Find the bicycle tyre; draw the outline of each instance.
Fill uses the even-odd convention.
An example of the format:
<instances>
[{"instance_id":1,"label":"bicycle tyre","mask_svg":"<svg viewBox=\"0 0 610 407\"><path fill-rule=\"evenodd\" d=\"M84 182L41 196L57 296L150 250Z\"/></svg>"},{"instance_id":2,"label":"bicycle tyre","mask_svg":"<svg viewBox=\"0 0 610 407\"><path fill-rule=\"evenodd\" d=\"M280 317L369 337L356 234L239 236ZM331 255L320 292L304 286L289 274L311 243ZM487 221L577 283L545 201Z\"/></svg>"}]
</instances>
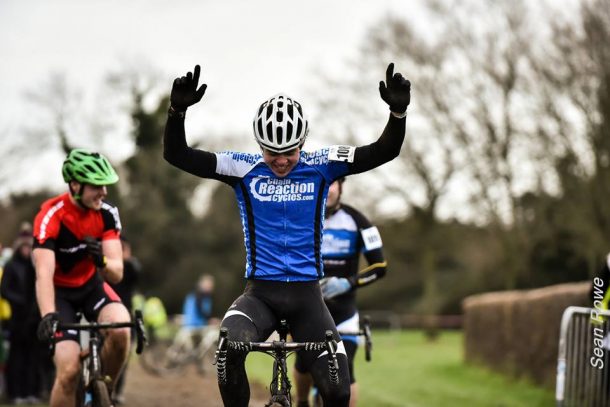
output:
<instances>
[{"instance_id":1,"label":"bicycle tyre","mask_svg":"<svg viewBox=\"0 0 610 407\"><path fill-rule=\"evenodd\" d=\"M86 391L84 381L82 374L82 370L79 374L77 386L75 394L75 406L78 407L84 407L85 405L85 393Z\"/></svg>"},{"instance_id":2,"label":"bicycle tyre","mask_svg":"<svg viewBox=\"0 0 610 407\"><path fill-rule=\"evenodd\" d=\"M185 361L172 360L168 357L172 345L172 341L162 340L158 340L145 348L139 358L140 363L146 372L161 377L176 373L182 370Z\"/></svg>"},{"instance_id":3,"label":"bicycle tyre","mask_svg":"<svg viewBox=\"0 0 610 407\"><path fill-rule=\"evenodd\" d=\"M313 402L312 406L315 407L323 407L323 403L321 395L319 393L317 391L313 398Z\"/></svg>"},{"instance_id":4,"label":"bicycle tyre","mask_svg":"<svg viewBox=\"0 0 610 407\"><path fill-rule=\"evenodd\" d=\"M217 345L216 343L212 346L208 347L200 358L198 362L197 371L201 376L205 376L205 375L214 373L216 369L213 363L215 359L215 354Z\"/></svg>"},{"instance_id":5,"label":"bicycle tyre","mask_svg":"<svg viewBox=\"0 0 610 407\"><path fill-rule=\"evenodd\" d=\"M273 396L265 406L266 407L291 407L291 403L289 399L284 395L280 395L276 396Z\"/></svg>"},{"instance_id":6,"label":"bicycle tyre","mask_svg":"<svg viewBox=\"0 0 610 407\"><path fill-rule=\"evenodd\" d=\"M92 386L92 407L110 407L112 406L108 389L104 381L100 379L93 381Z\"/></svg>"},{"instance_id":7,"label":"bicycle tyre","mask_svg":"<svg viewBox=\"0 0 610 407\"><path fill-rule=\"evenodd\" d=\"M170 345L161 362L163 371L168 374L181 372L187 364L194 361L197 356L193 354L193 350L189 348L186 344L174 342Z\"/></svg>"}]
</instances>

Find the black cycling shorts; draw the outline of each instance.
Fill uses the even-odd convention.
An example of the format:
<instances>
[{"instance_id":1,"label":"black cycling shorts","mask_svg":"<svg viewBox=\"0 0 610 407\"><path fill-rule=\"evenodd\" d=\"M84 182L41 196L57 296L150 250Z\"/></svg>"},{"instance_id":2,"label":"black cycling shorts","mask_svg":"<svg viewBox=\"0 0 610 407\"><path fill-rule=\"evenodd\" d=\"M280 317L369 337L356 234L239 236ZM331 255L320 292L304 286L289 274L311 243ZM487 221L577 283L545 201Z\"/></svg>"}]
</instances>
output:
<instances>
[{"instance_id":1,"label":"black cycling shorts","mask_svg":"<svg viewBox=\"0 0 610 407\"><path fill-rule=\"evenodd\" d=\"M283 282L259 280L248 280L244 293L230 306L224 317L221 325L228 328L229 334L229 339L241 341L265 341L278 326L281 319L287 319L292 340L297 342L324 341L326 330L332 330L335 338L339 338L332 318L323 300L318 281L302 282ZM300 351L304 366L309 366L320 356L315 352Z\"/></svg>"},{"instance_id":2,"label":"black cycling shorts","mask_svg":"<svg viewBox=\"0 0 610 407\"><path fill-rule=\"evenodd\" d=\"M82 312L85 318L89 321L97 321L99 313L104 306L116 302L121 303L120 298L111 287L97 274L81 287L55 287L55 299L56 309L59 314L59 321L65 323L78 323L77 316L77 312ZM70 340L79 341L79 335L77 331L69 331L61 330L57 332L55 337L56 341Z\"/></svg>"}]
</instances>

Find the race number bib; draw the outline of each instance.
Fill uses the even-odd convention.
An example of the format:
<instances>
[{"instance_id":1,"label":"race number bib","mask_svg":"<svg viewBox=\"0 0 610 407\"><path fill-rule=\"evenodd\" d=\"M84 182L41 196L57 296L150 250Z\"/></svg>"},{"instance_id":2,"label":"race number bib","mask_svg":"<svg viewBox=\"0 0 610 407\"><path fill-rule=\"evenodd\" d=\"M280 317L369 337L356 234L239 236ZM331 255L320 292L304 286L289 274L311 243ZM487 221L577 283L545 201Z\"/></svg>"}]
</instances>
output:
<instances>
[{"instance_id":1,"label":"race number bib","mask_svg":"<svg viewBox=\"0 0 610 407\"><path fill-rule=\"evenodd\" d=\"M366 251L370 251L376 249L382 248L382 241L378 229L374 226L371 227L366 229L361 230L361 233Z\"/></svg>"},{"instance_id":2,"label":"race number bib","mask_svg":"<svg viewBox=\"0 0 610 407\"><path fill-rule=\"evenodd\" d=\"M330 161L340 161L352 163L354 161L355 147L351 146L336 145L329 148L329 157L328 155Z\"/></svg>"}]
</instances>

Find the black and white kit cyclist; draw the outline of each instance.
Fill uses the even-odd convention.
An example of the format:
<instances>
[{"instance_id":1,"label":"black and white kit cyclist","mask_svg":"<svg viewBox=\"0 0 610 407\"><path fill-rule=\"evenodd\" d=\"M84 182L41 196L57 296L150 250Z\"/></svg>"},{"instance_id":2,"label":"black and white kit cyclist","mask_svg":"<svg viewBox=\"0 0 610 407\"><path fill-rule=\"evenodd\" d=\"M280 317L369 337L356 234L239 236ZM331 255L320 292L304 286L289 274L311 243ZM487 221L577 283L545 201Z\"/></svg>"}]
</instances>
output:
<instances>
[{"instance_id":1,"label":"black and white kit cyclist","mask_svg":"<svg viewBox=\"0 0 610 407\"><path fill-rule=\"evenodd\" d=\"M360 212L351 206L341 203L340 207L325 219L322 249L325 277L332 277L345 278L350 282L352 289L334 297L325 299L326 304L336 325L339 332L355 333L359 330L359 315L356 302L356 289L371 284L384 276L386 272L386 262L383 254L381 237L377 228ZM358 336L341 334L348 358L351 384L355 382L353 361L358 345ZM306 372L300 354L294 367L302 373ZM363 254L368 264L363 270L359 269L360 254Z\"/></svg>"}]
</instances>

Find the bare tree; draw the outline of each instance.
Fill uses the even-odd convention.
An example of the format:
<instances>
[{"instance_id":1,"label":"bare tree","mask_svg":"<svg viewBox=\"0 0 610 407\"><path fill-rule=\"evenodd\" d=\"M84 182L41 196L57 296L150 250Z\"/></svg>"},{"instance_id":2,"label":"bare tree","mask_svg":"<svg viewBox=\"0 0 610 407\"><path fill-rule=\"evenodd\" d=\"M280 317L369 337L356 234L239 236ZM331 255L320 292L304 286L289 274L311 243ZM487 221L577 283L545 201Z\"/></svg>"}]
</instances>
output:
<instances>
[{"instance_id":1,"label":"bare tree","mask_svg":"<svg viewBox=\"0 0 610 407\"><path fill-rule=\"evenodd\" d=\"M544 37L545 27L549 29L549 6L527 4L523 1L498 0L490 2L429 0L426 4L426 30L417 30L415 22L388 16L373 26L364 41L360 55L352 63L358 70L356 77L329 82L330 96L323 100L322 107L334 121L343 119L345 132L355 136L371 128L378 113L367 101L375 100L371 92L364 88L388 61L393 61L413 83L413 100L410 112L409 129L396 178L386 172L379 182L384 188L384 193L402 197L432 227L438 218L438 203L451 192L467 190L472 219L488 224L491 235L501 243L504 259L500 261L505 288L514 288L520 276L527 273L525 250L527 237L516 218L522 195L529 190L544 189L557 192L560 187L547 179L549 173L556 174L556 158L560 156L557 148L549 151L547 147L563 136L563 144L576 148L574 142L568 143L572 134L567 116L560 122L559 105L546 102L540 95L547 85L547 93L560 86L560 81L542 83L540 62L546 58L545 41L553 40L559 44L559 38ZM552 126L560 129L558 136L544 130L553 117L557 119ZM566 64L554 60L553 69L563 72ZM583 95L578 101L590 103L590 95ZM578 67L579 58L575 56L572 66ZM347 111L355 111L356 115L346 116ZM341 101L337 95L350 95ZM335 123L331 131L338 132ZM554 112L547 106L556 106Z\"/></svg>"}]
</instances>

